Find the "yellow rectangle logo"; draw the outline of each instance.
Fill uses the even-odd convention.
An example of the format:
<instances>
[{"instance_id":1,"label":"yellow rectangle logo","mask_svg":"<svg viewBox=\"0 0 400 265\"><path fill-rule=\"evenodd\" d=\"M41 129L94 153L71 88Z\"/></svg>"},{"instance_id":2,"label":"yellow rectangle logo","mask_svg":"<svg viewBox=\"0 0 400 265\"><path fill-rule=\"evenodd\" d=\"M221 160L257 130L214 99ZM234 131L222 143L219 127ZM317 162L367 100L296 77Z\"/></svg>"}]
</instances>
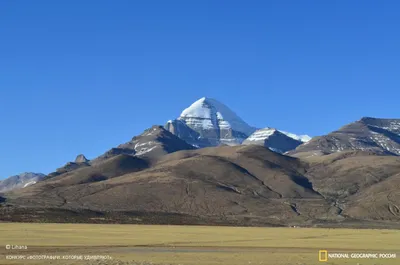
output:
<instances>
[{"instance_id":1,"label":"yellow rectangle logo","mask_svg":"<svg viewBox=\"0 0 400 265\"><path fill-rule=\"evenodd\" d=\"M319 250L319 261L322 262L327 262L328 260L328 251L326 250Z\"/></svg>"}]
</instances>

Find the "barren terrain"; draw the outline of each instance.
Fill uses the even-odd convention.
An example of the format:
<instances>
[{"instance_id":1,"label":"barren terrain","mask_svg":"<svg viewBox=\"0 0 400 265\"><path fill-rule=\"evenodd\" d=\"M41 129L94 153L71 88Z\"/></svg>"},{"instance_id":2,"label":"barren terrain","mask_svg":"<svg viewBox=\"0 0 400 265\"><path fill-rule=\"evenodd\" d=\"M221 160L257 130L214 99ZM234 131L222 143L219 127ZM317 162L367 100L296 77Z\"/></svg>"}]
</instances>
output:
<instances>
[{"instance_id":1,"label":"barren terrain","mask_svg":"<svg viewBox=\"0 0 400 265\"><path fill-rule=\"evenodd\" d=\"M371 265L375 264L390 265L397 265L400 261L400 230L392 230L297 228L269 228L235 227L181 226L120 225L68 224L45 224L1 223L0 228L0 264L30 264L94 264L144 264L219 265L269 264L274 265L301 265L318 264L318 250L325 249L331 252L358 252L397 253L398 259L332 259L325 263L330 265L353 264ZM81 256L103 258L109 257L112 259L86 261L74 260L7 260L6 255L41 255L66 257ZM5 245L18 245L27 246L28 250L5 250Z\"/></svg>"}]
</instances>

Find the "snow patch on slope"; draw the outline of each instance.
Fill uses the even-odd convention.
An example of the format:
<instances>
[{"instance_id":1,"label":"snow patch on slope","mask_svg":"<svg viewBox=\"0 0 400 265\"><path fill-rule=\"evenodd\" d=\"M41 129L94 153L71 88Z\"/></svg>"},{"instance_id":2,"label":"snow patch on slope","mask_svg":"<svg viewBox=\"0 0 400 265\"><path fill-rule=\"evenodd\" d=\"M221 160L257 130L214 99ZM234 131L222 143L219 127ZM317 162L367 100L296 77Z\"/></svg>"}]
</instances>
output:
<instances>
[{"instance_id":1,"label":"snow patch on slope","mask_svg":"<svg viewBox=\"0 0 400 265\"><path fill-rule=\"evenodd\" d=\"M268 138L272 135L277 131L276 129L267 127L267 128L262 129L258 130L249 136L246 140L249 141L259 141L264 140Z\"/></svg>"},{"instance_id":2,"label":"snow patch on slope","mask_svg":"<svg viewBox=\"0 0 400 265\"><path fill-rule=\"evenodd\" d=\"M22 187L24 188L32 185L37 183L37 181L32 181L27 183Z\"/></svg>"},{"instance_id":3,"label":"snow patch on slope","mask_svg":"<svg viewBox=\"0 0 400 265\"><path fill-rule=\"evenodd\" d=\"M261 129L260 129L255 132L247 138L247 141L258 141L267 139L276 132L279 132L295 140L305 143L311 140L312 139L310 136L306 135L298 135L284 131L275 129L276 128L265 127L267 128Z\"/></svg>"},{"instance_id":4,"label":"snow patch on slope","mask_svg":"<svg viewBox=\"0 0 400 265\"><path fill-rule=\"evenodd\" d=\"M157 146L153 146L149 148L143 148L139 150L141 151L139 151L134 155L139 156L150 152L156 148L157 148Z\"/></svg>"},{"instance_id":5,"label":"snow patch on slope","mask_svg":"<svg viewBox=\"0 0 400 265\"><path fill-rule=\"evenodd\" d=\"M291 133L285 131L279 130L280 132L293 139L300 141L304 143L308 142L313 138L307 135L298 135Z\"/></svg>"}]
</instances>

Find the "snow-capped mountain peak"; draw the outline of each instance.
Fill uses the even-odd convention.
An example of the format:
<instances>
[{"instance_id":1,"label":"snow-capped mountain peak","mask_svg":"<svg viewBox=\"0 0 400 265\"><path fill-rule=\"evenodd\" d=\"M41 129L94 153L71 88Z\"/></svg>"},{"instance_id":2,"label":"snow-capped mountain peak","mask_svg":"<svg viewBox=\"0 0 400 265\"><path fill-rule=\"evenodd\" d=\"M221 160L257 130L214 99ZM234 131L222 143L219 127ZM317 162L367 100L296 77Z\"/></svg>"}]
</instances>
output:
<instances>
[{"instance_id":1,"label":"snow-capped mountain peak","mask_svg":"<svg viewBox=\"0 0 400 265\"><path fill-rule=\"evenodd\" d=\"M249 135L256 129L249 125L244 121L235 113L222 103L214 99L204 97L194 102L191 106L183 110L178 120L184 120L186 124L190 127L201 127L204 129L210 129L214 128L225 129L231 129L235 131Z\"/></svg>"},{"instance_id":2,"label":"snow-capped mountain peak","mask_svg":"<svg viewBox=\"0 0 400 265\"><path fill-rule=\"evenodd\" d=\"M167 130L194 146L200 148L204 147L217 146L223 144L229 145L250 144L258 144L266 146L274 150L280 150L280 152L284 152L292 150L302 143L309 141L311 137L304 135L298 135L268 127L262 129L258 129L249 125L227 106L217 100L211 98L203 97L191 104L188 108L184 109L177 119L168 121L165 126Z\"/></svg>"}]
</instances>

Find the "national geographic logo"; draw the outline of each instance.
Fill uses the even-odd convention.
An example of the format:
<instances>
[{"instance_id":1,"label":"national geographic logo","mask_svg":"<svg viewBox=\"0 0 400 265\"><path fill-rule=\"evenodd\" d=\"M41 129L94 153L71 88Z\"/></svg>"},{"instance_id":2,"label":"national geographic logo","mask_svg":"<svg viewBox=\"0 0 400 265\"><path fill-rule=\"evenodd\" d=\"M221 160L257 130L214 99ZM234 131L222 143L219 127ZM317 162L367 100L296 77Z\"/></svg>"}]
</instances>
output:
<instances>
[{"instance_id":1,"label":"national geographic logo","mask_svg":"<svg viewBox=\"0 0 400 265\"><path fill-rule=\"evenodd\" d=\"M319 262L327 262L329 258L330 259L396 259L398 254L394 253L349 253L345 252L343 253L333 252L329 252L329 254L327 250L319 250L318 257Z\"/></svg>"},{"instance_id":2,"label":"national geographic logo","mask_svg":"<svg viewBox=\"0 0 400 265\"><path fill-rule=\"evenodd\" d=\"M320 262L324 262L328 261L328 254L327 250L320 250L319 253L319 260Z\"/></svg>"}]
</instances>

